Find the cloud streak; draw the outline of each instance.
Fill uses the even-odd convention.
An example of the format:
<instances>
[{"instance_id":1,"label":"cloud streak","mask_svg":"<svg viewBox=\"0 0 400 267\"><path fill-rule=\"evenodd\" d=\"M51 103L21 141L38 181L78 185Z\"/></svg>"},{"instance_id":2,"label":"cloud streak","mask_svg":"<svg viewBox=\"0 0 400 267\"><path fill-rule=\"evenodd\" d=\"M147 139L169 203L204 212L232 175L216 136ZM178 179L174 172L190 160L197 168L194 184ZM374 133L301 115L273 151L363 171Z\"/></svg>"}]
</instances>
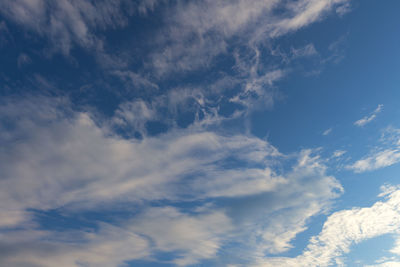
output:
<instances>
[{"instance_id":1,"label":"cloud streak","mask_svg":"<svg viewBox=\"0 0 400 267\"><path fill-rule=\"evenodd\" d=\"M348 166L347 168L353 170L357 173L361 173L362 172L375 170L386 167L390 166L399 162L400 160L400 149L395 148L397 149L388 149L372 154L372 155L357 161L353 164Z\"/></svg>"},{"instance_id":2,"label":"cloud streak","mask_svg":"<svg viewBox=\"0 0 400 267\"><path fill-rule=\"evenodd\" d=\"M369 116L366 116L361 119L354 122L354 125L361 127L362 127L374 120L376 118L377 114L381 112L383 108L383 105L380 104Z\"/></svg>"},{"instance_id":3,"label":"cloud streak","mask_svg":"<svg viewBox=\"0 0 400 267\"><path fill-rule=\"evenodd\" d=\"M260 264L255 266L329 266L333 264L339 265L343 264L342 260L342 256L350 251L352 246L366 240L385 234L397 234L400 226L400 190L397 189L387 194L385 201L379 201L370 207L362 208L355 208L336 212L329 216L324 224L320 234L311 238L309 244L303 252L303 253L295 258L271 258L264 260L260 260Z\"/></svg>"},{"instance_id":4,"label":"cloud streak","mask_svg":"<svg viewBox=\"0 0 400 267\"><path fill-rule=\"evenodd\" d=\"M399 129L394 129L390 128L385 130L382 136L381 141L383 144L368 155L352 164L347 166L347 170L348 169L352 170L357 173L361 173L367 171L371 171L390 166L400 162L400 144Z\"/></svg>"},{"instance_id":5,"label":"cloud streak","mask_svg":"<svg viewBox=\"0 0 400 267\"><path fill-rule=\"evenodd\" d=\"M220 54L225 54L229 48L229 41L240 34L245 42L239 43L251 49L256 49L258 45L283 35L300 29L320 19L335 7L347 4L348 0L336 0L332 1L322 0L313 1L303 0L288 3L276 0L270 1L262 0L250 1L238 0L226 2L222 1L210 1L206 1L183 3L171 11L166 22L168 30L168 36L161 34L157 41L161 43L162 50L155 53L151 56L153 66L157 71L161 75L178 70L194 70L212 64L213 59ZM316 54L312 46L308 46L302 51L293 51L297 57L302 53L306 55ZM286 12L279 12L280 16L276 11L278 7Z\"/></svg>"},{"instance_id":6,"label":"cloud streak","mask_svg":"<svg viewBox=\"0 0 400 267\"><path fill-rule=\"evenodd\" d=\"M126 21L127 10L132 9L128 1L99 1L95 3L88 1L84 1L64 0L55 2L43 0L36 0L32 1L22 0L16 1L2 1L0 5L1 13L3 16L30 31L32 31L48 39L55 49L62 52L63 54L68 55L73 46L77 45L88 48L92 48L98 46L100 41L93 32L98 29L103 29L116 27L125 25Z\"/></svg>"}]
</instances>

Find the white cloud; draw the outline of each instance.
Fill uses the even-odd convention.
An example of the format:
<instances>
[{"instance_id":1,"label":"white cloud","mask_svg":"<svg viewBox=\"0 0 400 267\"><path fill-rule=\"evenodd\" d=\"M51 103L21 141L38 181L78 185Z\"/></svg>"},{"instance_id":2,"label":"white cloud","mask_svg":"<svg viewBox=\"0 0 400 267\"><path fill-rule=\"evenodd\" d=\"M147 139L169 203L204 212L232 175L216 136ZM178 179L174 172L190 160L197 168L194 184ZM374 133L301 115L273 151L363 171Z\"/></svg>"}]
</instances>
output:
<instances>
[{"instance_id":1,"label":"white cloud","mask_svg":"<svg viewBox=\"0 0 400 267\"><path fill-rule=\"evenodd\" d=\"M182 3L178 5L167 14L166 19L167 34L161 33L156 40L160 43L161 47L160 52L155 52L152 56L152 65L160 75L181 70L187 71L210 65L214 57L226 51L228 39L238 32L243 30L252 21L256 21L262 14L267 15L276 4L278 0L268 1L262 0L250 1L238 0L226 2L227 1L206 1Z\"/></svg>"},{"instance_id":2,"label":"white cloud","mask_svg":"<svg viewBox=\"0 0 400 267\"><path fill-rule=\"evenodd\" d=\"M160 75L179 70L191 70L210 65L215 56L226 53L228 46L228 41L235 36L241 36L240 44L252 49L256 48L258 43L264 43L268 40L302 28L316 21L329 11L346 3L349 0L305 0L287 3L283 1L275 0L271 1L265 0L247 1L243 0L225 1L206 1L183 3L175 7L168 15L166 21L168 35L162 32L156 40L161 44L162 49L152 55L152 65ZM315 54L315 49L311 46L306 46L304 51L297 51L307 55ZM277 15L275 11L277 7L286 11L279 13L285 15Z\"/></svg>"},{"instance_id":3,"label":"white cloud","mask_svg":"<svg viewBox=\"0 0 400 267\"><path fill-rule=\"evenodd\" d=\"M205 0L196 2L172 1L159 1L149 0L134 2L126 0L111 1L105 0L94 2L90 1L64 0L54 2L47 0L21 0L13 1L7 0L0 3L0 11L5 18L49 40L53 50L68 55L73 47L78 46L94 53L99 64L122 79L127 84L156 91L158 87L151 79L170 77L171 73L183 73L211 66L217 56L229 56L227 52L244 48L252 53L259 50L273 38L299 29L316 21L335 8L345 4L348 0L303 0L294 2L262 0L250 1L240 0L228 1L215 1ZM160 3L168 3L168 8L161 10L162 27L158 28L149 41L153 44L143 56L145 62L141 71L134 72L128 69L129 63L135 56L128 52L119 55L108 50L107 39L102 35L103 31L127 25L130 15L136 13L146 15L157 7ZM245 55L249 72L241 72L237 82L242 89L232 100L247 107L256 106L253 99L258 98L258 102L270 107L277 94L271 88L274 82L283 78L287 71L279 66L267 66L263 63L255 63ZM302 48L292 49L292 57L312 56L317 52L311 43ZM276 7L286 12L275 12ZM235 87L229 86L225 89L230 90ZM233 37L235 45L231 46ZM260 54L256 57L266 58ZM148 73L144 76L138 73Z\"/></svg>"},{"instance_id":4,"label":"white cloud","mask_svg":"<svg viewBox=\"0 0 400 267\"><path fill-rule=\"evenodd\" d=\"M400 160L400 149L396 148L394 149L388 149L381 151L379 151L369 156L364 158L357 161L351 165L348 165L347 168L353 170L357 173L374 170L390 166L399 162Z\"/></svg>"},{"instance_id":5,"label":"white cloud","mask_svg":"<svg viewBox=\"0 0 400 267\"><path fill-rule=\"evenodd\" d=\"M346 152L347 154L347 151L343 150L338 150L334 151L334 152L332 156L334 158L338 158L342 157Z\"/></svg>"},{"instance_id":6,"label":"white cloud","mask_svg":"<svg viewBox=\"0 0 400 267\"><path fill-rule=\"evenodd\" d=\"M324 224L320 234L312 238L302 254L294 258L279 257L275 258L260 259L258 266L329 266L333 264L340 265L342 262L341 257L350 251L352 245L357 244L363 241L385 234L397 234L400 226L400 189L388 194L385 201L379 201L370 207L364 208L355 208L336 212L329 216Z\"/></svg>"},{"instance_id":7,"label":"white cloud","mask_svg":"<svg viewBox=\"0 0 400 267\"><path fill-rule=\"evenodd\" d=\"M215 170L200 179L213 179L235 173L234 168L230 172L224 173L222 168L214 162L222 161L233 154L240 160L261 163L278 154L274 148L266 142L255 138L243 136L223 136L207 131L198 132L191 129L170 132L158 137L149 137L142 140L126 140L115 135L110 129L98 127L88 114L60 110L61 100L36 99L36 101L22 101L14 105L10 103L0 109L1 116L15 122L11 129L3 124L1 137L4 148L0 154L1 162L2 188L8 188L0 197L4 207L18 208L52 208L76 202L95 203L99 201L112 200L116 198L134 201L142 200L180 197L171 185L190 175L197 175L208 168ZM139 108L134 109L135 117L131 117L133 125L142 128L146 118L151 118L151 112L140 103ZM256 183L261 183L267 176L249 174ZM262 190L270 190L272 186L267 186ZM263 191L254 186L252 190ZM16 121L16 116L24 118ZM279 178L271 177L271 182ZM237 170L237 176L243 171ZM214 178L213 174L221 174Z\"/></svg>"},{"instance_id":8,"label":"white cloud","mask_svg":"<svg viewBox=\"0 0 400 267\"><path fill-rule=\"evenodd\" d=\"M143 135L146 135L147 131L146 127L146 123L151 120L157 118L157 111L155 110L145 102L140 100L136 100L138 101L128 102L122 103L119 107L115 112L112 122L115 126L124 127L128 127L133 134L136 131Z\"/></svg>"},{"instance_id":9,"label":"white cloud","mask_svg":"<svg viewBox=\"0 0 400 267\"><path fill-rule=\"evenodd\" d=\"M332 9L332 8L344 5L349 1L345 0L302 0L300 1L290 2L287 7L289 12L290 12L291 16L283 19L275 23L274 27L270 34L273 36L279 36L284 34L288 32L294 31L304 27L322 18L322 16Z\"/></svg>"},{"instance_id":10,"label":"white cloud","mask_svg":"<svg viewBox=\"0 0 400 267\"><path fill-rule=\"evenodd\" d=\"M374 265L365 265L365 267L400 267L400 262L396 261L388 261Z\"/></svg>"},{"instance_id":11,"label":"white cloud","mask_svg":"<svg viewBox=\"0 0 400 267\"><path fill-rule=\"evenodd\" d=\"M352 10L352 8L349 2L347 3L346 3L342 5L337 7L336 9L336 13L337 13L341 16L343 16L348 13Z\"/></svg>"},{"instance_id":12,"label":"white cloud","mask_svg":"<svg viewBox=\"0 0 400 267\"><path fill-rule=\"evenodd\" d=\"M152 0L141 1L138 5L126 0L115 0L111 1L107 0L96 1L80 0L62 0L58 1L40 0L5 0L0 2L0 12L4 17L28 30L48 39L51 44L51 48L58 52L68 55L71 49L76 45L97 50L103 56L107 56L104 52L103 43L97 35L100 30L119 27L126 25L128 21L128 16L137 11L144 13L155 8L156 3Z\"/></svg>"},{"instance_id":13,"label":"white cloud","mask_svg":"<svg viewBox=\"0 0 400 267\"><path fill-rule=\"evenodd\" d=\"M318 55L318 53L313 44L308 44L304 46L299 48L292 48L291 51L292 57L295 58L308 57Z\"/></svg>"},{"instance_id":14,"label":"white cloud","mask_svg":"<svg viewBox=\"0 0 400 267\"><path fill-rule=\"evenodd\" d=\"M129 84L130 83L135 87L143 89L143 88L156 90L159 89L158 85L152 82L138 74L134 72L130 71L122 71L118 70L113 72L113 74L125 81Z\"/></svg>"},{"instance_id":15,"label":"white cloud","mask_svg":"<svg viewBox=\"0 0 400 267\"><path fill-rule=\"evenodd\" d=\"M3 235L0 243L0 247L7 247L7 252L0 251L0 263L9 266L19 266L25 264L29 266L78 266L123 266L126 261L144 258L158 252L170 252L177 253L173 262L179 266L185 266L197 263L200 260L215 257L223 241L228 237L233 228L230 219L221 211L204 212L193 215L186 214L173 207L164 207L160 208L150 208L132 220L125 220L118 226L100 222L98 231L67 231L63 232L40 230L15 230Z\"/></svg>"},{"instance_id":16,"label":"white cloud","mask_svg":"<svg viewBox=\"0 0 400 267\"><path fill-rule=\"evenodd\" d=\"M154 199L179 197L171 185L190 175L198 177L191 182L197 184L199 179L209 181L201 186L206 187L211 183L225 185L222 191L215 189L214 193L221 196L234 195L233 191L238 190L237 185L229 184L234 182L255 183L247 186L247 194L272 190L281 177L268 174L268 168L246 169L224 168L218 164L231 156L243 162L250 162L264 165L270 158L279 157L280 153L266 141L242 135L226 136L194 128L174 130L156 137L146 137L142 140L124 139L118 136L108 127L109 123L105 122L102 127L97 126L88 113L74 112L68 108L68 103L61 99L38 98L34 100L10 101L0 108L0 115L6 120L13 121L12 127L1 125L1 140L4 149L0 153L1 162L2 188L8 188L1 196L4 207L25 206L24 208L52 208L76 202L90 203L124 197L130 200ZM133 126L132 131L142 130L147 120L153 118L153 112L142 102L136 102L128 106L123 105L113 120L122 118ZM207 188L197 187L198 192L205 192ZM238 178L229 181L228 175Z\"/></svg>"},{"instance_id":17,"label":"white cloud","mask_svg":"<svg viewBox=\"0 0 400 267\"><path fill-rule=\"evenodd\" d=\"M318 156L313 155L312 150L304 150L298 156L298 161L288 173L284 176L287 182L276 187L276 190L260 195L257 201L243 199L243 208L240 212L234 211L240 218L239 223L240 234L237 239L242 240L249 245L245 248L241 247L238 252L242 259L248 259L250 263L256 258L274 254L284 252L292 248L292 241L297 235L307 229L307 223L312 217L328 210L330 206L330 201L340 195L343 189L340 185L333 177L326 175L326 167ZM236 207L233 207L234 210L241 210Z\"/></svg>"},{"instance_id":18,"label":"white cloud","mask_svg":"<svg viewBox=\"0 0 400 267\"><path fill-rule=\"evenodd\" d=\"M280 69L273 70L262 75L259 75L257 71L257 63L249 69L251 69L247 79L245 81L243 87L244 87L243 91L231 98L230 101L235 103L239 103L245 106L250 109L260 106L256 104L261 104L263 108L272 106L274 102L274 95L273 90L270 90L275 82L281 80L285 75L285 71Z\"/></svg>"},{"instance_id":19,"label":"white cloud","mask_svg":"<svg viewBox=\"0 0 400 267\"><path fill-rule=\"evenodd\" d=\"M330 128L326 130L321 134L325 136L326 136L330 134L331 133L333 129L331 128Z\"/></svg>"},{"instance_id":20,"label":"white cloud","mask_svg":"<svg viewBox=\"0 0 400 267\"><path fill-rule=\"evenodd\" d=\"M31 220L31 214L28 212L21 209L17 207L16 209L10 208L7 209L4 205L0 211L0 229L2 228L6 228L13 227L20 224Z\"/></svg>"},{"instance_id":21,"label":"white cloud","mask_svg":"<svg viewBox=\"0 0 400 267\"><path fill-rule=\"evenodd\" d=\"M35 266L47 267L58 266L62 267L81 266L95 267L122 266L126 260L142 258L148 256L149 252L149 243L146 239L130 230L108 224L102 223L97 232L71 231L62 232L38 230L15 230L2 235L0 246L8 249L0 251L0 264L4 266Z\"/></svg>"},{"instance_id":22,"label":"white cloud","mask_svg":"<svg viewBox=\"0 0 400 267\"><path fill-rule=\"evenodd\" d=\"M275 191L278 187L289 182L284 177L280 177L273 173L273 171L269 168L262 169L258 168L250 169L242 170L231 170L225 171L209 169L204 170L207 174L207 176L195 180L192 191L199 191L206 197L234 197L251 195L268 192ZM211 181L208 176L214 176L220 178Z\"/></svg>"},{"instance_id":23,"label":"white cloud","mask_svg":"<svg viewBox=\"0 0 400 267\"><path fill-rule=\"evenodd\" d=\"M161 208L152 208L145 211L145 213L136 220L133 220L131 228L142 235L149 237L154 243L154 249L165 252L179 252L174 262L177 266L185 266L197 263L200 259L207 259L215 257L221 245L223 240L227 238L233 229L230 219L224 213L216 211L209 213L193 215L189 215L179 212L176 208L170 207L165 207Z\"/></svg>"},{"instance_id":24,"label":"white cloud","mask_svg":"<svg viewBox=\"0 0 400 267\"><path fill-rule=\"evenodd\" d=\"M390 126L383 130L380 140L381 142L387 144L391 145L395 145L400 146L400 129L396 128L392 127L394 126Z\"/></svg>"},{"instance_id":25,"label":"white cloud","mask_svg":"<svg viewBox=\"0 0 400 267\"><path fill-rule=\"evenodd\" d=\"M395 243L395 246L389 251L392 253L398 255L400 255L400 239L398 236Z\"/></svg>"},{"instance_id":26,"label":"white cloud","mask_svg":"<svg viewBox=\"0 0 400 267\"><path fill-rule=\"evenodd\" d=\"M399 267L400 265L400 260L397 255L395 256L391 256L389 257L385 256L375 261L375 264L371 265L365 265L365 267ZM397 237L395 241L395 247L390 250L390 252L394 254L398 254L398 248L399 238Z\"/></svg>"},{"instance_id":27,"label":"white cloud","mask_svg":"<svg viewBox=\"0 0 400 267\"><path fill-rule=\"evenodd\" d=\"M0 211L2 215L0 222L3 229L23 228L39 235L27 240L22 232L1 232L12 241L4 245L10 249L17 247L23 242L28 244L2 260L6 263L24 261L49 266L57 261L67 266L73 266L79 261L97 266L119 264L126 260L148 256L157 251L178 253L173 262L183 265L215 257L226 242L239 242L250 248L249 258L258 253L276 253L288 250L297 234L305 230L309 218L329 209L331 200L339 195L343 189L335 178L326 174L326 167L321 159L309 149L293 155L298 161L288 170L281 170L279 162L288 158L267 142L252 136L240 135L228 136L197 128L173 129L166 133L154 137L144 136L143 140L121 138L110 127L107 121L94 121L88 113L74 111L67 100L60 98L33 97L29 99L3 99L0 108L1 127L0 140L2 147L0 154ZM33 210L47 211L54 209L79 212L113 207L119 203L126 203L138 207L157 201L183 202L200 200L215 201L222 198L240 198L240 204L247 208L236 207L239 203L225 204L218 208L205 208L202 212L195 214L169 207L149 208L127 220L119 220L117 225L102 226L101 229L114 229L111 236L101 230L77 240L72 233L66 233L72 240L57 240L46 243L42 239L51 240L59 235L55 232L37 232L36 227L32 222ZM146 120L147 109L139 108L132 119L134 126L136 118ZM151 239L154 245L149 245L146 239ZM129 247L133 248L133 253L129 254Z\"/></svg>"},{"instance_id":28,"label":"white cloud","mask_svg":"<svg viewBox=\"0 0 400 267\"><path fill-rule=\"evenodd\" d=\"M278 185L286 183L286 178L277 174L271 169L282 156L275 148L265 141L254 137L242 135L226 136L204 130L193 128L174 130L156 137L149 137L145 135L143 140L124 139L115 134L107 122L94 122L88 113L73 112L65 99L36 98L31 100L9 101L0 108L1 117L13 122L12 126L4 124L0 135L4 148L0 154L2 166L1 173L3 178L2 183L9 189L1 195L5 204L12 200L23 201L28 208L43 207L49 208L77 201L101 199L112 199L116 196L125 196L131 200L167 198L175 197L176 192L166 192L162 187L180 180L189 175L195 176L188 185L197 194L208 196L233 196L267 192L275 189ZM153 111L141 102L135 103L126 108L124 104L113 119L118 121L122 118L132 125L133 130L142 129L146 121L153 118ZM260 167L237 168L233 167L228 168L219 165L233 156L237 160L259 165ZM47 190L41 191L45 183Z\"/></svg>"},{"instance_id":29,"label":"white cloud","mask_svg":"<svg viewBox=\"0 0 400 267\"><path fill-rule=\"evenodd\" d=\"M382 144L368 155L352 164L347 166L347 169L353 170L353 171L358 173L375 170L393 165L400 162L400 148L399 144L400 137L400 133L399 129L395 129L390 127L384 131L380 140Z\"/></svg>"},{"instance_id":30,"label":"white cloud","mask_svg":"<svg viewBox=\"0 0 400 267\"><path fill-rule=\"evenodd\" d=\"M383 108L383 106L381 103L372 113L371 115L363 117L363 118L354 122L354 125L361 127L364 126L372 121L376 118L377 114L381 112Z\"/></svg>"},{"instance_id":31,"label":"white cloud","mask_svg":"<svg viewBox=\"0 0 400 267\"><path fill-rule=\"evenodd\" d=\"M0 258L3 265L76 266L111 266L122 265L128 260L154 256L158 252L173 252L176 256L172 261L178 265L187 265L216 257L226 243L233 242L240 243L249 248L248 258L284 252L291 248L294 238L305 229L310 218L327 211L332 200L343 192L341 185L334 177L328 175L323 160L311 150L304 150L289 156L282 154L266 141L247 134L224 134L212 131L208 123L219 120L218 107L210 109L205 91L182 88L145 103L139 99L121 104L110 120L95 119L92 113L74 111L67 99L58 98L3 99L0 108L0 221L1 246L6 248L7 255ZM269 89L288 72L278 66L265 67L260 61L259 43L299 29L322 18L324 14L346 2L345 0L302 0L297 2L257 0L211 1L207 0L202 2L181 2L169 9L171 14L153 42L162 47L150 53L150 67L161 76L176 71L194 70L212 64L215 57L228 51L228 39L237 36L244 37L240 44L250 51L238 56L235 67L241 76L233 83L242 85L242 91L230 99L249 107L253 105L252 97L272 106L274 94ZM1 15L49 40L55 50L68 55L74 46L95 49L100 60L110 66L122 66L125 60L106 55L102 38L94 34L106 29L125 26L130 10L128 1L86 1L64 0L55 3L43 0L7 0L0 3ZM81 230L74 232L39 231L33 222L34 210L46 211L56 209L64 212L108 209L122 203L139 208L145 205L147 210L110 224L100 223L98 231L86 232ZM161 112L180 113L183 106L186 113L189 105L195 106L197 116L193 125L181 130L168 120L164 122L173 129L155 136L148 135L146 125L151 120L164 120ZM180 209L162 204L195 201L217 202L222 199L236 200L210 211L205 204L197 211ZM139 73L123 70L112 73L135 86L157 90L158 86ZM291 50L293 58L316 55L314 45L308 45L303 48ZM118 127L141 133L143 139L123 138L118 133ZM155 8L157 1L149 0L138 4L137 10L143 14ZM284 18L275 14L274 8L282 4ZM280 165L282 161L296 159L295 163L287 168ZM154 200L162 207L150 207ZM202 120L197 117L200 112L206 117ZM213 93L224 90L218 87ZM249 30L258 24L255 31ZM212 85L210 91L219 85Z\"/></svg>"},{"instance_id":32,"label":"white cloud","mask_svg":"<svg viewBox=\"0 0 400 267\"><path fill-rule=\"evenodd\" d=\"M163 16L164 27L159 30L152 41L155 45L153 50L148 55L149 61L146 65L146 69L158 79L167 79L177 73L182 74L201 69L209 69L213 67L217 57L230 58L232 50L235 61L233 68L235 73L231 80L235 80L234 85L230 84L213 92L220 98L218 93L225 90L230 96L229 101L243 106L246 111L259 108L272 107L274 101L279 95L274 84L285 77L289 73L289 68L280 64L265 63L265 59L271 55L267 48L272 40L286 34L300 29L322 18L331 11L347 2L347 0L337 0L333 1L321 0L306 0L291 2L276 0L271 1L265 0L247 1L243 0L225 1L213 1L205 0L197 2L183 2L170 8ZM299 48L294 48L289 52L291 59L308 57L319 54L311 43ZM220 73L221 76L228 76L233 74ZM235 91L239 86L240 90Z\"/></svg>"}]
</instances>

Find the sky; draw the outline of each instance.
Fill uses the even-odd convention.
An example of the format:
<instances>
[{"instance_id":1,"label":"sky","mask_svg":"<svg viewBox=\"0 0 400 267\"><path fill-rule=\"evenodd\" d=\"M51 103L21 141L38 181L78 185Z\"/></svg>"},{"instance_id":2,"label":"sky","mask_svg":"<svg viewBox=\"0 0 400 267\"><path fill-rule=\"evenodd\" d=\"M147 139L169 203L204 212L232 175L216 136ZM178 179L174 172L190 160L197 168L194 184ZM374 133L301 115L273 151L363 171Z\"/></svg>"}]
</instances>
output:
<instances>
[{"instance_id":1,"label":"sky","mask_svg":"<svg viewBox=\"0 0 400 267\"><path fill-rule=\"evenodd\" d=\"M400 266L400 78L400 36L399 1L344 0L0 0L0 266L20 267L209 266L243 267L294 266L364 266L387 267Z\"/></svg>"}]
</instances>

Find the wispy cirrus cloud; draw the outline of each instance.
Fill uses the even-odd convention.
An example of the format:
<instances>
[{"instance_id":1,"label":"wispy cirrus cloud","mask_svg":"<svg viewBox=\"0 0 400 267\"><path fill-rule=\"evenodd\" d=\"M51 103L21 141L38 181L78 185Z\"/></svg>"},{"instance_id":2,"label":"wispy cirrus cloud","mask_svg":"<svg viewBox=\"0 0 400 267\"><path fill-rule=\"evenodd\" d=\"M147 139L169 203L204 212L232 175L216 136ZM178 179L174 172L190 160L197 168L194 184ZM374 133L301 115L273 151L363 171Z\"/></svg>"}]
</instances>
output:
<instances>
[{"instance_id":1,"label":"wispy cirrus cloud","mask_svg":"<svg viewBox=\"0 0 400 267\"><path fill-rule=\"evenodd\" d=\"M43 0L26 1L28 0L20 0L16 1L2 1L0 5L1 7L1 15L30 31L32 31L43 37L48 38L54 49L58 50L67 55L75 44L84 47L96 47L100 41L95 34L95 30L115 27L125 25L127 21L128 10L133 8L128 1L99 1L95 3L90 1L82 1L66 0L54 2Z\"/></svg>"},{"instance_id":2,"label":"wispy cirrus cloud","mask_svg":"<svg viewBox=\"0 0 400 267\"><path fill-rule=\"evenodd\" d=\"M381 104L368 116L366 116L361 119L354 122L354 125L361 127L364 126L372 121L376 118L377 114L381 112L383 108L383 105Z\"/></svg>"},{"instance_id":3,"label":"wispy cirrus cloud","mask_svg":"<svg viewBox=\"0 0 400 267\"><path fill-rule=\"evenodd\" d=\"M1 13L8 21L47 40L52 51L69 55L73 48L80 48L94 56L99 64L113 77L119 77L126 87L142 90L156 90L160 88L159 83L177 75L185 75L193 71L208 69L215 65L218 58L228 62L241 58L240 62L236 61L233 66L227 66L220 74L222 80L231 78L236 84L217 89L231 92L240 87L234 96L230 95L229 99L246 108L257 106L254 99L259 98L259 103L267 103L271 107L277 95L274 84L288 75L287 66L267 63L262 59L272 55L264 48L274 39L307 26L325 17L339 7L346 4L349 0L339 0L331 1L321 0L315 1L305 0L288 3L277 0L271 1L264 0L250 1L237 0L228 2L218 1L182 2L145 0L132 2L127 0L111 1L83 1L65 0L54 3L45 0L19 1L2 1L1 6ZM131 16L137 14L147 17L164 2L170 7L159 13L161 23L157 28L156 33L144 38L143 42L148 44L146 51L137 55L130 51L118 52L109 50L108 40L103 33L111 29L128 27ZM296 58L313 55L317 52L311 43L301 48L292 48L291 57ZM133 61L145 62L134 70L128 68ZM204 91L211 90L215 81L202 86ZM213 100L218 92L206 96Z\"/></svg>"},{"instance_id":4,"label":"wispy cirrus cloud","mask_svg":"<svg viewBox=\"0 0 400 267\"><path fill-rule=\"evenodd\" d=\"M329 11L333 8L337 8L348 3L348 1L344 0L335 0L331 1L323 0L312 1L304 0L299 1L291 2L287 5L288 12L290 16L276 22L273 29L268 33L273 36L279 36L284 34L288 32L294 31L304 27L320 19Z\"/></svg>"},{"instance_id":5,"label":"wispy cirrus cloud","mask_svg":"<svg viewBox=\"0 0 400 267\"><path fill-rule=\"evenodd\" d=\"M400 161L400 150L399 148L395 148L393 149L384 149L386 150L376 152L371 155L357 161L351 165L347 166L347 168L353 170L358 173L375 170L378 169L390 166Z\"/></svg>"},{"instance_id":6,"label":"wispy cirrus cloud","mask_svg":"<svg viewBox=\"0 0 400 267\"><path fill-rule=\"evenodd\" d=\"M286 3L277 0L271 1L259 0L250 2L241 0L229 1L231 2L215 1L189 2L177 6L168 17L167 22L168 36L161 33L158 42L165 45L161 45L162 49L151 56L153 66L160 75L179 70L194 70L212 64L213 59L220 54L225 54L229 48L229 41L236 36L242 36L237 40L240 44L256 50L259 45L293 31L298 30L320 19L335 7L347 4L347 0L328 1L324 0L313 1L305 0ZM305 51L295 51L295 53L316 54L312 46L308 46ZM277 8L285 10L285 12L274 12Z\"/></svg>"},{"instance_id":7,"label":"wispy cirrus cloud","mask_svg":"<svg viewBox=\"0 0 400 267\"><path fill-rule=\"evenodd\" d=\"M358 160L352 164L348 165L347 168L357 173L362 173L362 172L375 170L393 165L400 162L400 133L399 129L392 128L388 128L382 133L381 144L376 148L368 155L363 158Z\"/></svg>"},{"instance_id":8,"label":"wispy cirrus cloud","mask_svg":"<svg viewBox=\"0 0 400 267\"><path fill-rule=\"evenodd\" d=\"M291 53L293 58L297 58L308 57L318 55L318 53L313 44L308 44L304 46L299 48L293 48L291 49Z\"/></svg>"},{"instance_id":9,"label":"wispy cirrus cloud","mask_svg":"<svg viewBox=\"0 0 400 267\"><path fill-rule=\"evenodd\" d=\"M332 131L334 129L330 128L322 132L322 135L325 136L329 135Z\"/></svg>"}]
</instances>

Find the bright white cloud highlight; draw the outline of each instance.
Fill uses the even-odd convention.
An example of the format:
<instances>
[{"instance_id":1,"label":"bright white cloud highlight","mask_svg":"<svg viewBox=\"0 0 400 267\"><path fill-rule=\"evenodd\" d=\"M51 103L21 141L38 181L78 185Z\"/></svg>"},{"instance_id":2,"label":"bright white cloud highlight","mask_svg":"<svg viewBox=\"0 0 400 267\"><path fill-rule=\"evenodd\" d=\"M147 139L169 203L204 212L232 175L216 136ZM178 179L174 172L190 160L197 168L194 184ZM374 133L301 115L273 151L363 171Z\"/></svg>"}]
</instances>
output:
<instances>
[{"instance_id":1,"label":"bright white cloud highlight","mask_svg":"<svg viewBox=\"0 0 400 267\"><path fill-rule=\"evenodd\" d=\"M390 166L400 162L400 147L399 143L400 137L399 133L400 133L399 129L389 128L384 131L381 139L382 145L376 149L367 156L357 161L352 164L347 166L347 170L348 169L352 170L357 173L361 173L367 171L371 171Z\"/></svg>"},{"instance_id":2,"label":"bright white cloud highlight","mask_svg":"<svg viewBox=\"0 0 400 267\"><path fill-rule=\"evenodd\" d=\"M366 265L366 267L400 267L400 262L394 261L389 261L381 263L374 265Z\"/></svg>"},{"instance_id":3,"label":"bright white cloud highlight","mask_svg":"<svg viewBox=\"0 0 400 267\"><path fill-rule=\"evenodd\" d=\"M381 104L368 116L366 116L361 119L354 122L354 125L361 127L364 126L372 121L376 118L377 114L381 112L383 108L383 105Z\"/></svg>"},{"instance_id":4,"label":"bright white cloud highlight","mask_svg":"<svg viewBox=\"0 0 400 267\"><path fill-rule=\"evenodd\" d=\"M319 235L311 238L310 242L302 254L294 258L274 258L260 259L258 266L329 266L333 264L340 265L342 262L341 257L351 250L351 246L372 238L386 234L398 234L400 227L400 191L397 187L397 190L387 194L384 201L379 201L370 207L364 208L355 208L336 212L329 216L323 226L323 228Z\"/></svg>"},{"instance_id":5,"label":"bright white cloud highlight","mask_svg":"<svg viewBox=\"0 0 400 267\"><path fill-rule=\"evenodd\" d=\"M375 170L386 167L390 166L399 162L400 160L400 149L395 148L397 149L388 149L372 154L372 155L357 161L354 164L347 166L347 168L353 170L357 173L361 173L362 172Z\"/></svg>"}]
</instances>

